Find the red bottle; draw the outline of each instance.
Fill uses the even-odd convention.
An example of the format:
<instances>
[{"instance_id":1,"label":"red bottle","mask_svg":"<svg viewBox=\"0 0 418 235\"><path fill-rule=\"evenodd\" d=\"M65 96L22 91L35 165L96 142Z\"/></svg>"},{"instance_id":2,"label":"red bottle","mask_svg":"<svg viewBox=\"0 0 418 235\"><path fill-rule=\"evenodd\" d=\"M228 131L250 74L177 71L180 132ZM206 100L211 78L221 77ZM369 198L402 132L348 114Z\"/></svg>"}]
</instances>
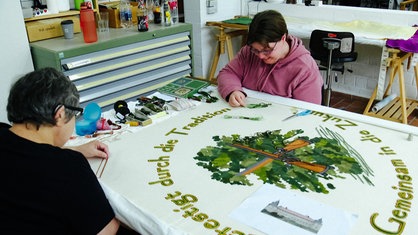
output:
<instances>
[{"instance_id":1,"label":"red bottle","mask_svg":"<svg viewBox=\"0 0 418 235\"><path fill-rule=\"evenodd\" d=\"M80 24L85 42L87 43L96 42L98 38L97 37L96 25L94 13L90 2L85 2L87 3L82 3L80 9Z\"/></svg>"}]
</instances>

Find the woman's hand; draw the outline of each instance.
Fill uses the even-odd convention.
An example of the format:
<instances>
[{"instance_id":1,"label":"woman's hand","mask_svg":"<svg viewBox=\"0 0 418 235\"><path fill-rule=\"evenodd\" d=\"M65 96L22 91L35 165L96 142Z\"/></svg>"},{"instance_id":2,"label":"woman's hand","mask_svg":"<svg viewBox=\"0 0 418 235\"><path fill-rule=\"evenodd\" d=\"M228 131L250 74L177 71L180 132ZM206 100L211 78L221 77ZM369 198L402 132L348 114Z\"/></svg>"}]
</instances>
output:
<instances>
[{"instance_id":1,"label":"woman's hand","mask_svg":"<svg viewBox=\"0 0 418 235\"><path fill-rule=\"evenodd\" d=\"M234 107L238 107L240 106L244 107L245 105L245 98L246 98L245 94L240 91L235 91L230 94L228 102L230 106Z\"/></svg>"},{"instance_id":2,"label":"woman's hand","mask_svg":"<svg viewBox=\"0 0 418 235\"><path fill-rule=\"evenodd\" d=\"M90 158L95 157L107 159L109 155L109 150L107 145L97 140L96 140L88 142L88 143L77 146L67 147L73 150L77 151L83 154L86 158Z\"/></svg>"}]
</instances>

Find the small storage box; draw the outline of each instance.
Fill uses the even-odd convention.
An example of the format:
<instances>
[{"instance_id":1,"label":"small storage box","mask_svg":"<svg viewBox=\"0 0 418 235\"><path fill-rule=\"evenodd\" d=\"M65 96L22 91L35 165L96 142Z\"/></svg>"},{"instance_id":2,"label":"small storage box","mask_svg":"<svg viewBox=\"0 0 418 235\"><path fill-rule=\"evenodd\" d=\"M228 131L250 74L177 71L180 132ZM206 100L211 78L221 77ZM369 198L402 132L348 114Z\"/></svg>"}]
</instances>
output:
<instances>
[{"instance_id":1,"label":"small storage box","mask_svg":"<svg viewBox=\"0 0 418 235\"><path fill-rule=\"evenodd\" d=\"M46 39L63 36L64 34L61 26L61 22L65 20L72 20L74 24L74 33L78 33L81 32L79 17L75 16L71 16L69 17L65 17L48 19L26 22L25 24L28 38L29 42L33 42Z\"/></svg>"}]
</instances>

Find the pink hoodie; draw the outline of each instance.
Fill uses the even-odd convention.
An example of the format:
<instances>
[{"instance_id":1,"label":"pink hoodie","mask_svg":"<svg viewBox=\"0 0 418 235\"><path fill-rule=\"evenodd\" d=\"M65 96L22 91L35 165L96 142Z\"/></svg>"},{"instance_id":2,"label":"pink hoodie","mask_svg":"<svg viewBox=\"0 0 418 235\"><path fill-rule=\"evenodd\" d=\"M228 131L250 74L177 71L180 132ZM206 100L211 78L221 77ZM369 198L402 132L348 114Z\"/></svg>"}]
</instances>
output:
<instances>
[{"instance_id":1,"label":"pink hoodie","mask_svg":"<svg viewBox=\"0 0 418 235\"><path fill-rule=\"evenodd\" d=\"M266 64L254 54L250 50L250 46L244 46L238 53L233 60L226 65L219 73L218 78L218 89L220 94L224 99L232 92L237 90L243 91L242 87L271 94L300 100L318 104L321 104L323 79L322 78L315 60L311 57L310 53L304 46L300 39L292 35L288 35L287 40L290 46L290 50L287 56L274 64Z\"/></svg>"}]
</instances>

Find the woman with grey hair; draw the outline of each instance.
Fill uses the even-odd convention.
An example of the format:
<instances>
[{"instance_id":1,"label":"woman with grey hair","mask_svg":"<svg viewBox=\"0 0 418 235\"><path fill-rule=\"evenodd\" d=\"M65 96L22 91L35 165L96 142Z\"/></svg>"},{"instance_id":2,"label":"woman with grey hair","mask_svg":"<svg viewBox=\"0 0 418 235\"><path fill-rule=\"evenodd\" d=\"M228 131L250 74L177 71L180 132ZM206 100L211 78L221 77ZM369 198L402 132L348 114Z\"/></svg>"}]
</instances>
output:
<instances>
[{"instance_id":1,"label":"woman with grey hair","mask_svg":"<svg viewBox=\"0 0 418 235\"><path fill-rule=\"evenodd\" d=\"M86 158L91 157L107 158L109 153L106 145L98 141L94 141L71 149L63 147L74 131L76 117L82 114L83 109L79 107L79 94L74 84L62 73L52 68L46 68L26 74L15 82L10 91L7 105L8 119L12 125L8 128L3 124L0 130L0 150L1 154L0 175L1 182L0 201L0 231L6 234L116 234L120 223L115 219L115 215L99 183Z\"/></svg>"}]
</instances>

